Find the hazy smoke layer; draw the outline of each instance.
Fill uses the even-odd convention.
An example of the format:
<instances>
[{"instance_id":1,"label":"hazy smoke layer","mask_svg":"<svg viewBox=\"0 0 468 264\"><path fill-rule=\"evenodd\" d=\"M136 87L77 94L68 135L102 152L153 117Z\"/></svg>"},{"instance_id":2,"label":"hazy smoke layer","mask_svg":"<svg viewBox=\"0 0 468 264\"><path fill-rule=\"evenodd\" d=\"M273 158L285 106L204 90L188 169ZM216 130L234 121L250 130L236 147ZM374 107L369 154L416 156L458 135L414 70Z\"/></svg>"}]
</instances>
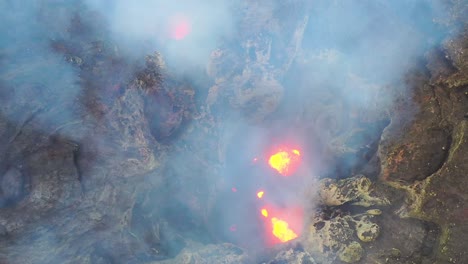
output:
<instances>
[{"instance_id":1,"label":"hazy smoke layer","mask_svg":"<svg viewBox=\"0 0 468 264\"><path fill-rule=\"evenodd\" d=\"M65 120L73 119L73 111L69 104L79 95L78 77L76 70L59 54L52 51L51 41L59 39L65 39L70 37L66 30L70 23L72 15L72 10L68 9L71 5L63 5L57 9L44 9L42 1L28 1L21 3L14 1L0 1L0 31L2 35L0 39L0 61L1 65L0 74L0 80L2 87L0 93L4 99L9 101L10 109L2 107L2 114L14 121L23 122L35 113L43 113L36 116L41 122L43 127L52 129ZM22 112L25 116L9 116L13 114Z\"/></svg>"},{"instance_id":2,"label":"hazy smoke layer","mask_svg":"<svg viewBox=\"0 0 468 264\"><path fill-rule=\"evenodd\" d=\"M78 66L53 50L51 43L62 38L73 41L75 33L69 31L70 24L80 8L90 8L106 19L112 39L123 51L123 58L144 61L143 56L158 51L175 72L193 68L205 70L214 49L221 47L230 57L224 65L227 74L221 73L219 104L216 109L220 153L221 175L206 176L204 170L191 176L193 181L212 190L220 186L216 209L209 220L220 227L219 234L230 233L235 221L249 222L256 209L252 201L258 188L271 187L271 201L286 207L291 203L309 206L313 201L296 199L309 187L309 182L323 175L334 177L347 177L372 151L382 129L389 121L386 112L398 97L410 95L402 80L406 72L420 62L427 50L439 44L449 32L437 22L446 18L445 7L437 0L362 0L348 1L326 0L310 1L290 0L286 1L216 0L152 0L17 1L0 1L0 70L1 98L16 102L13 109L0 106L1 113L14 123L21 123L35 113L45 113L38 116L40 128L49 131L80 118L73 109L81 90L79 85ZM251 164L254 157L263 162L271 144L283 144L287 143L303 148L306 167L300 171L302 178L293 182L270 181L265 172L271 172L265 164L256 167ZM250 113L239 113L237 106L241 103L224 98L245 92L259 93L265 97L274 92L278 109L262 116L255 125L242 119ZM182 186L203 198L196 186L181 183L192 170L183 166L196 159L190 151L170 161L176 175L168 180L170 184ZM185 212L184 219L191 219L191 201L179 199L177 205L183 209L169 208L176 219L179 211ZM253 224L240 231L235 241L251 239L258 227ZM292 40L301 30L293 31L302 23L307 23L301 41L295 44ZM246 194L240 199L234 195L233 187ZM116 76L115 80L134 74L126 72ZM291 65L280 59L288 56L293 59ZM209 198L197 200L203 206L207 206ZM167 195L175 196L180 194L169 188ZM349 132L360 131L357 137L351 137ZM199 138L185 139L188 142L198 142ZM283 13L290 8L300 12ZM210 87L201 87L205 95ZM24 109L25 116L15 116ZM265 52L259 57L256 48ZM89 42L96 40L103 36L94 36ZM254 82L244 76L250 75Z\"/></svg>"},{"instance_id":3,"label":"hazy smoke layer","mask_svg":"<svg viewBox=\"0 0 468 264\"><path fill-rule=\"evenodd\" d=\"M108 18L112 30L115 34L116 40L122 43L127 43L126 47L129 54L140 54L156 50L162 53L169 59L179 62L177 66L183 66L187 64L196 64L200 65L206 63L211 50L215 48L220 38L230 36L233 32L234 17L229 8L231 6L230 1L217 1L213 0L203 1L181 0L172 1L158 0L147 0L135 2L122 0L112 1L99 0L95 1L89 0L90 7L95 8Z\"/></svg>"},{"instance_id":4,"label":"hazy smoke layer","mask_svg":"<svg viewBox=\"0 0 468 264\"><path fill-rule=\"evenodd\" d=\"M445 29L436 22L444 18L444 6L437 1L418 0L414 1L251 1L209 1L198 2L190 1L145 1L136 3L117 1L110 5L103 3L97 8L107 15L115 33L129 44L129 50L140 51L141 42L148 42L148 52L153 48L161 51L170 65L181 68L193 64L205 67L208 55L215 47L223 46L233 57L225 66L225 72L237 71L241 72L256 71L258 64L274 70L259 71L260 78L270 78L271 72L284 66L274 59L290 51L273 48L291 41L293 26L304 20L301 12L282 14L291 6L296 5L306 13L308 20L300 50L291 69L279 77L284 93L280 109L269 118L281 117L280 125L268 122L246 125L237 114L235 120L218 120L226 139L227 151L226 168L222 176L226 181L226 194L219 197L219 203L213 223L220 222L220 232L228 235L237 229L233 239L251 245L259 245L251 236L258 231L255 219L254 193L259 189L269 187L270 198L284 207L296 202L297 195L304 193L303 186L311 192L310 179L302 179L302 185L292 183L289 188L281 181L268 180L268 168L254 169L250 166L253 158L258 156L263 163L265 152L270 145L293 141L308 150L304 160L309 166L306 176L317 177L321 174L333 177L347 177L358 164L366 161L366 155L371 155L379 136L380 132L388 122L386 112L397 97L411 96L402 81L406 72L418 64L428 49L439 43L446 35ZM256 45L271 43L271 53L262 61L246 48L252 41ZM186 36L174 39L172 24L174 19L191 23L190 30ZM264 92L256 87L241 87L242 73L235 77L227 78L227 93L243 89ZM222 105L215 111L222 112L237 111L227 105ZM243 229L235 223L247 223ZM220 76L230 76L221 72ZM278 22L274 17L281 17Z\"/></svg>"}]
</instances>

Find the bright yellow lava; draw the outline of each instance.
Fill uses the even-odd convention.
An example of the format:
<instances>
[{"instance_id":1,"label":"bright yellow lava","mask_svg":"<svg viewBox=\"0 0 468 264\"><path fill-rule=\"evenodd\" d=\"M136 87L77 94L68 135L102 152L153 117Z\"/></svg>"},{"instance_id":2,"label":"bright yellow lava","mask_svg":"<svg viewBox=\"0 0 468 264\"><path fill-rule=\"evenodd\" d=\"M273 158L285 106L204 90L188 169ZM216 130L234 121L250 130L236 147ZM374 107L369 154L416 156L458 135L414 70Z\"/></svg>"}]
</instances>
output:
<instances>
[{"instance_id":1,"label":"bright yellow lava","mask_svg":"<svg viewBox=\"0 0 468 264\"><path fill-rule=\"evenodd\" d=\"M260 191L257 193L257 197L261 199L263 197L264 193L264 191Z\"/></svg>"},{"instance_id":2,"label":"bright yellow lava","mask_svg":"<svg viewBox=\"0 0 468 264\"><path fill-rule=\"evenodd\" d=\"M274 169L284 176L290 176L298 167L300 163L300 158L301 154L299 150L295 149L290 149L292 150L281 150L271 156L270 157L268 161L269 165Z\"/></svg>"},{"instance_id":3,"label":"bright yellow lava","mask_svg":"<svg viewBox=\"0 0 468 264\"><path fill-rule=\"evenodd\" d=\"M275 154L270 157L269 162L270 166L279 172L279 173L284 174L287 172L291 159L289 153L285 151L282 151Z\"/></svg>"},{"instance_id":4,"label":"bright yellow lava","mask_svg":"<svg viewBox=\"0 0 468 264\"><path fill-rule=\"evenodd\" d=\"M292 230L288 227L288 223L275 217L274 217L270 220L272 221L273 229L273 235L278 238L281 242L286 242L293 239L297 238L297 234Z\"/></svg>"},{"instance_id":5,"label":"bright yellow lava","mask_svg":"<svg viewBox=\"0 0 468 264\"><path fill-rule=\"evenodd\" d=\"M261 213L264 217L268 217L268 211L266 209L262 209L261 212Z\"/></svg>"}]
</instances>

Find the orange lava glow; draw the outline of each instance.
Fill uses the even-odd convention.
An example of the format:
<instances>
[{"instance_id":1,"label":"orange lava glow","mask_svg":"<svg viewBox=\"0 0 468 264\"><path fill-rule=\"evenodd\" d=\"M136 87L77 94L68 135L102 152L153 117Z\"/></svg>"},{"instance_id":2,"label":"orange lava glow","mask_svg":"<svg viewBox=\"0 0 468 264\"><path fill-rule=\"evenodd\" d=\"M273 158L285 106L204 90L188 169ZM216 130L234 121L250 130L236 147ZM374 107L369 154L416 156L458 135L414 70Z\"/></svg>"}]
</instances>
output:
<instances>
[{"instance_id":1,"label":"orange lava glow","mask_svg":"<svg viewBox=\"0 0 468 264\"><path fill-rule=\"evenodd\" d=\"M264 224L267 237L267 244L271 246L280 243L284 243L293 239L297 238L300 234L302 230L303 224L303 212L302 208L293 206L289 208L278 208L269 205L262 208L261 213L263 217Z\"/></svg>"},{"instance_id":2,"label":"orange lava glow","mask_svg":"<svg viewBox=\"0 0 468 264\"><path fill-rule=\"evenodd\" d=\"M171 38L177 40L181 40L185 38L191 31L191 24L188 18L184 16L179 14L172 17L169 25L170 35Z\"/></svg>"},{"instance_id":3,"label":"orange lava glow","mask_svg":"<svg viewBox=\"0 0 468 264\"><path fill-rule=\"evenodd\" d=\"M274 236L278 238L281 242L286 242L290 240L294 239L298 237L296 233L292 230L289 228L289 224L285 221L274 217L271 220L273 228L272 232Z\"/></svg>"},{"instance_id":4,"label":"orange lava glow","mask_svg":"<svg viewBox=\"0 0 468 264\"><path fill-rule=\"evenodd\" d=\"M297 169L299 167L301 154L299 150L295 149L282 149L270 156L268 163L274 169L279 173L284 176L289 176L293 174Z\"/></svg>"},{"instance_id":5,"label":"orange lava glow","mask_svg":"<svg viewBox=\"0 0 468 264\"><path fill-rule=\"evenodd\" d=\"M260 191L257 193L257 197L260 199L263 197L264 193L264 191Z\"/></svg>"},{"instance_id":6,"label":"orange lava glow","mask_svg":"<svg viewBox=\"0 0 468 264\"><path fill-rule=\"evenodd\" d=\"M231 225L229 229L230 229L231 232L233 232L237 231L237 225Z\"/></svg>"}]
</instances>

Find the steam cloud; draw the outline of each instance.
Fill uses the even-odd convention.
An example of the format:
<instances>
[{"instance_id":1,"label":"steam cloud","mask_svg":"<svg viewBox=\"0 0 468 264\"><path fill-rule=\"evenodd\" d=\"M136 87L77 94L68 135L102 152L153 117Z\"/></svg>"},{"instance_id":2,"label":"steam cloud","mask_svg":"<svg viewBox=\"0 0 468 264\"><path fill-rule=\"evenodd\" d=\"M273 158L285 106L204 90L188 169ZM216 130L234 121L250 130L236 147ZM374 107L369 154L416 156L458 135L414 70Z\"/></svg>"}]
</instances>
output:
<instances>
[{"instance_id":1,"label":"steam cloud","mask_svg":"<svg viewBox=\"0 0 468 264\"><path fill-rule=\"evenodd\" d=\"M307 163L310 167L307 175L315 179L320 174L331 176L339 174L332 167L345 167L346 174L362 158L351 154L337 161L324 155L334 138L342 136L342 131L362 126L362 122L349 117L349 112L358 111L385 116L385 111L399 95L410 96L402 81L405 73L420 62L427 50L439 44L448 34L445 28L436 22L445 19L445 6L436 0L394 1L373 0L355 1L298 1L290 0L291 4L303 5L309 18L300 50L290 70L278 79L285 91L279 109L275 114L281 117L280 125L269 119L263 123L253 125L244 120L220 120L223 137L228 138L228 160L222 175L228 191L233 183L252 192L265 181L255 179L247 175L235 179L239 175L250 173L246 164L271 142L273 136L289 136L305 148L310 148ZM131 1L85 0L83 6L96 11L106 19L114 42L120 44L128 58L141 58L146 54L159 51L172 69L205 68L214 49L238 39L243 33L238 25L243 19L239 10L240 1L151 0ZM36 106L49 102L57 109L40 118L43 131L77 118L71 104L81 91L78 83L79 77L76 69L49 48L52 40L74 37L65 33L73 14L62 1L50 1L50 4L63 4L62 13L42 13L40 1L21 3L17 1L1 1L0 6L0 50L9 50L8 57L0 55L0 81L8 90L0 91L0 95L16 102L18 108L25 107L30 114L41 110ZM232 215L222 209L219 215L211 220L221 222L219 226L231 226L231 217L239 221L251 215ZM263 4L256 3L259 20L268 14L264 10L274 10L281 13L279 1L267 1ZM189 33L181 39L174 38L171 31L180 21L189 23ZM273 199L291 201L296 199L297 188L282 194L280 186L272 186L279 194ZM24 118L12 115L18 110L2 108L1 113L13 123L21 123ZM23 101L32 85L37 85L35 100L39 103ZM226 195L220 202L241 206L250 199L232 201L233 197ZM373 127L368 124L366 133L378 137L382 126ZM285 17L284 24L296 24L301 18ZM184 157L179 157L169 162L175 167L184 163ZM234 112L231 106L224 106L217 111ZM292 185L296 188L311 187L306 184ZM273 39L279 42L288 42L290 39ZM271 67L281 67L271 60ZM291 129L283 133L284 124ZM300 201L308 206L312 201ZM246 232L241 239L252 235ZM285 50L272 50L278 54ZM240 47L227 47L234 50Z\"/></svg>"},{"instance_id":2,"label":"steam cloud","mask_svg":"<svg viewBox=\"0 0 468 264\"><path fill-rule=\"evenodd\" d=\"M0 56L0 62L2 66L0 72L0 78L3 88L0 92L4 99L8 100L13 108L2 108L2 115L14 122L24 122L30 116L43 110L40 106L50 104L51 108L47 114L36 116L41 124L38 128L51 129L60 125L63 120L73 119L74 113L70 104L79 94L78 78L76 70L59 54L55 53L51 50L51 40L71 37L66 34L66 27L70 24L71 11L64 8L62 13L49 14L47 9L41 9L41 3L37 2L20 3L13 1L1 1L0 6L1 23L0 28L2 35L0 39L0 50L4 51ZM25 116L11 116L21 111Z\"/></svg>"},{"instance_id":3,"label":"steam cloud","mask_svg":"<svg viewBox=\"0 0 468 264\"><path fill-rule=\"evenodd\" d=\"M230 1L217 1L213 0L203 1L179 0L174 1L154 0L144 0L137 3L122 0L112 1L99 0L95 1L89 0L89 6L98 10L107 17L116 40L128 44L123 46L130 55L139 55L157 50L174 63L178 62L176 67L183 67L188 64L205 65L211 50L215 49L221 37L228 37L233 34L234 17L230 9ZM174 32L180 24L186 24L188 34L181 40L173 37Z\"/></svg>"}]
</instances>

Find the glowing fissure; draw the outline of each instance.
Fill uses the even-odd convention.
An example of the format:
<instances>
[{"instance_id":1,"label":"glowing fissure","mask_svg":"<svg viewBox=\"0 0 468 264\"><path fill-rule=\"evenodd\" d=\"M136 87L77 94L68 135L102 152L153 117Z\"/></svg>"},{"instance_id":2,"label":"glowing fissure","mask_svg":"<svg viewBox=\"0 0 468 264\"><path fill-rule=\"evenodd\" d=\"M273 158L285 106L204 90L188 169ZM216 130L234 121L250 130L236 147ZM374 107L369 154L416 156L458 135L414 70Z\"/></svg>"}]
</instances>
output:
<instances>
[{"instance_id":1,"label":"glowing fissure","mask_svg":"<svg viewBox=\"0 0 468 264\"><path fill-rule=\"evenodd\" d=\"M300 163L300 151L296 149L292 149L290 150L281 150L270 156L268 161L269 165L279 173L284 176L289 176L294 173L297 169Z\"/></svg>"},{"instance_id":2,"label":"glowing fissure","mask_svg":"<svg viewBox=\"0 0 468 264\"><path fill-rule=\"evenodd\" d=\"M289 224L285 221L274 217L270 219L272 224L273 229L272 232L274 236L278 238L281 242L286 242L293 239L297 238L298 236L293 230L289 228Z\"/></svg>"},{"instance_id":3,"label":"glowing fissure","mask_svg":"<svg viewBox=\"0 0 468 264\"><path fill-rule=\"evenodd\" d=\"M290 158L288 153L283 151L275 154L270 157L269 162L270 166L275 169L280 173L282 174L286 172L290 163Z\"/></svg>"},{"instance_id":4,"label":"glowing fissure","mask_svg":"<svg viewBox=\"0 0 468 264\"><path fill-rule=\"evenodd\" d=\"M270 243L274 244L279 243L283 243L289 241L298 237L298 234L290 227L290 223L284 219L281 212L279 217L275 209L270 215L270 213L266 208L262 208L260 212L264 219L265 224L267 228L267 232L271 232L271 235L277 239L270 240ZM271 219L269 216L271 215Z\"/></svg>"},{"instance_id":5,"label":"glowing fissure","mask_svg":"<svg viewBox=\"0 0 468 264\"><path fill-rule=\"evenodd\" d=\"M263 197L264 193L264 191L260 191L257 193L257 197L260 199Z\"/></svg>"}]
</instances>

